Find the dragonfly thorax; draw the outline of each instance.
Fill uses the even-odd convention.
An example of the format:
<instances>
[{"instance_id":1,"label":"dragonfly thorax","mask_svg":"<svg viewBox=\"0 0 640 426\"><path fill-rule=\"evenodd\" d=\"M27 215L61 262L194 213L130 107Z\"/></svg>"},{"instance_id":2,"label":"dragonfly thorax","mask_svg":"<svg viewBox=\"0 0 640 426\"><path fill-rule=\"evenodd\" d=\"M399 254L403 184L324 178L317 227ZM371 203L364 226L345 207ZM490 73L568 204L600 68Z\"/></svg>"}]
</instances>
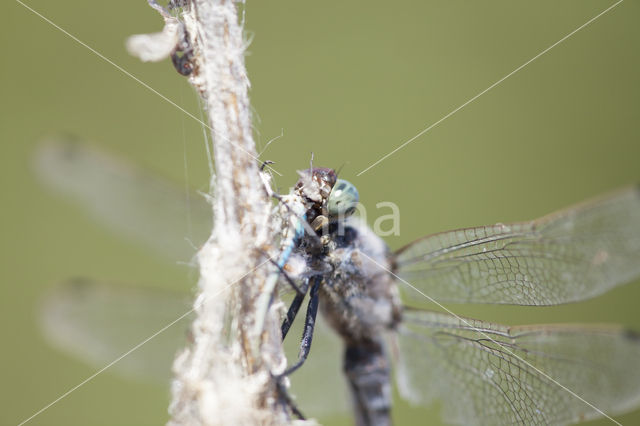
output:
<instances>
[{"instance_id":1,"label":"dragonfly thorax","mask_svg":"<svg viewBox=\"0 0 640 426\"><path fill-rule=\"evenodd\" d=\"M298 241L293 254L306 260L307 270L306 277L323 276L320 288L320 306L332 327L349 342L360 342L374 340L383 329L394 328L400 317L401 308L396 286L387 270L391 267L389 251L384 241L359 219L351 217L357 206L359 199L358 192L354 185L345 180L337 179L335 172L327 168L315 168L299 171L300 178L294 190L307 207L305 218L314 232L305 234Z\"/></svg>"},{"instance_id":2,"label":"dragonfly thorax","mask_svg":"<svg viewBox=\"0 0 640 426\"><path fill-rule=\"evenodd\" d=\"M341 222L330 224L319 237L323 247L318 251L314 251L312 244L302 243L298 249L307 260L308 269L323 277L320 289L320 308L330 325L348 341L357 342L374 340L383 330L394 328L400 318L401 308L396 286L390 275L386 271L390 266L389 252L385 243L365 224L357 218L348 218Z\"/></svg>"}]
</instances>

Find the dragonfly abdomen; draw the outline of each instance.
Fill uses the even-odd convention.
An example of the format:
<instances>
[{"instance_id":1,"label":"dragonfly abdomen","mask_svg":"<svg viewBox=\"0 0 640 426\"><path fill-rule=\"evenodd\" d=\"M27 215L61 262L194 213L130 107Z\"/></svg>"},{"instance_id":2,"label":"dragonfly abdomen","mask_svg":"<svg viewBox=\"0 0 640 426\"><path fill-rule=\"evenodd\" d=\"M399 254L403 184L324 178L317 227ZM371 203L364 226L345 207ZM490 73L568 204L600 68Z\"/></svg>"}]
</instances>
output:
<instances>
[{"instance_id":1,"label":"dragonfly abdomen","mask_svg":"<svg viewBox=\"0 0 640 426\"><path fill-rule=\"evenodd\" d=\"M344 359L344 371L350 386L357 426L383 426L391 424L391 413L392 399L389 362L386 356L382 339L378 337L376 339L356 344L347 344Z\"/></svg>"}]
</instances>

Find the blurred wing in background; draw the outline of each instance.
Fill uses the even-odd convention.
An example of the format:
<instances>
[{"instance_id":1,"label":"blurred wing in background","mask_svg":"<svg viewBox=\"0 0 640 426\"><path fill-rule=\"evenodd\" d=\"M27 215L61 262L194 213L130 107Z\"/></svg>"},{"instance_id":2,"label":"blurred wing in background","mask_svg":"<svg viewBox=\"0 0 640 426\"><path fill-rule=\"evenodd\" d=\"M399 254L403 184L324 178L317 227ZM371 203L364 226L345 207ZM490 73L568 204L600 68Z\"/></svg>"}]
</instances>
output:
<instances>
[{"instance_id":1,"label":"blurred wing in background","mask_svg":"<svg viewBox=\"0 0 640 426\"><path fill-rule=\"evenodd\" d=\"M104 367L191 310L187 296L165 291L124 287L78 279L53 289L45 296L40 313L40 322L43 333L52 346L87 363L96 369ZM193 318L187 315L113 365L109 370L129 377L167 383L171 373L171 364L177 350L186 345L187 330Z\"/></svg>"},{"instance_id":2,"label":"blurred wing in background","mask_svg":"<svg viewBox=\"0 0 640 426\"><path fill-rule=\"evenodd\" d=\"M211 231L212 211L210 206L201 195L193 195L172 183L144 172L121 160L82 143L76 142L69 138L59 138L46 141L38 149L35 160L35 168L42 182L57 192L71 199L90 212L94 218L116 232L174 261L191 259L197 250L185 239L189 236L187 221L192 223L193 244L198 246L204 242Z\"/></svg>"},{"instance_id":3,"label":"blurred wing in background","mask_svg":"<svg viewBox=\"0 0 640 426\"><path fill-rule=\"evenodd\" d=\"M398 384L402 395L411 401L425 403L440 400L443 404L443 415L447 421L458 424L566 424L601 416L598 412L560 386L564 386L609 416L633 409L640 401L640 337L617 327L576 325L537 325L517 327L508 327L470 319L463 320L446 314L416 310L407 310L400 335L401 360L398 370ZM555 383L535 369L539 369L558 383Z\"/></svg>"},{"instance_id":4,"label":"blurred wing in background","mask_svg":"<svg viewBox=\"0 0 640 426\"><path fill-rule=\"evenodd\" d=\"M596 296L640 276L640 187L631 187L529 222L468 228L435 234L418 240L399 250L396 255L397 274L430 297L442 302L467 303L488 303L530 305L551 305L581 300ZM412 290L406 290L406 295L424 300L424 296Z\"/></svg>"},{"instance_id":5,"label":"blurred wing in background","mask_svg":"<svg viewBox=\"0 0 640 426\"><path fill-rule=\"evenodd\" d=\"M51 345L97 369L103 368L150 337L155 336L108 369L126 378L158 383L168 387L173 359L177 350L186 345L189 325L193 319L191 314L181 319L158 334L158 332L191 310L188 294L181 294L140 287L125 287L78 279L55 288L46 295L42 305L40 322L43 333ZM324 322L320 320L314 339L314 355L310 357L305 368L290 377L292 383L291 392L305 414L314 417L348 412L346 385L341 373L341 355L342 343ZM292 337L284 343L288 360L296 360L300 341L293 336L302 335L302 323L297 321L291 329Z\"/></svg>"}]
</instances>

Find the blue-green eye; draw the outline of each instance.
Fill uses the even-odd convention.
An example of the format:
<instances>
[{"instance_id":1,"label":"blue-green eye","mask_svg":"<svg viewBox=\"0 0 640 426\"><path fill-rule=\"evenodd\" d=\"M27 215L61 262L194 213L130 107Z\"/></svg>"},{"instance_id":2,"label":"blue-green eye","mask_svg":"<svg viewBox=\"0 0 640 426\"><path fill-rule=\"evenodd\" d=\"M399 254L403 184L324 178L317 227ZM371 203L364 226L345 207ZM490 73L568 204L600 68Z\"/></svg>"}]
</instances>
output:
<instances>
[{"instance_id":1,"label":"blue-green eye","mask_svg":"<svg viewBox=\"0 0 640 426\"><path fill-rule=\"evenodd\" d=\"M338 179L332 189L327 201L327 211L330 219L335 219L351 215L355 210L359 200L358 192L355 186L346 180Z\"/></svg>"}]
</instances>

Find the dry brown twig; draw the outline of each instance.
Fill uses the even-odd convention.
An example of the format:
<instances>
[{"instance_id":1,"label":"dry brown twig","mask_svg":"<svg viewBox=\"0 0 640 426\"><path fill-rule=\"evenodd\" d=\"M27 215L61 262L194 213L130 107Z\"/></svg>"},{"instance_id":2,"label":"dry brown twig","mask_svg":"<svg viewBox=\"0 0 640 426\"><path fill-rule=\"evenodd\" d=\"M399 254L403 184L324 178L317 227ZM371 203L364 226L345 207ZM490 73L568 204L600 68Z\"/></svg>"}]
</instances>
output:
<instances>
[{"instance_id":1,"label":"dry brown twig","mask_svg":"<svg viewBox=\"0 0 640 426\"><path fill-rule=\"evenodd\" d=\"M213 139L215 167L215 175L211 177L214 223L212 234L197 256L200 269L199 293L194 305L197 316L191 328L193 343L176 357L173 368L175 376L172 386L172 401L169 409L172 425L227 425L288 424L292 422L289 410L276 390L270 374L283 372L286 363L280 339L278 303L271 305L263 324L258 316L260 295L271 270L266 258L258 248L267 246L277 238L278 226L273 224L272 208L261 177L253 139L248 91L249 83L244 62L244 53L247 46L237 12L242 3L220 0L171 1L170 6L179 6L180 14L175 17L153 0L149 0L150 5L160 12L166 21L163 33L133 36L127 43L130 52L144 60L159 60L171 54L180 73L186 74L204 102Z\"/></svg>"}]
</instances>

